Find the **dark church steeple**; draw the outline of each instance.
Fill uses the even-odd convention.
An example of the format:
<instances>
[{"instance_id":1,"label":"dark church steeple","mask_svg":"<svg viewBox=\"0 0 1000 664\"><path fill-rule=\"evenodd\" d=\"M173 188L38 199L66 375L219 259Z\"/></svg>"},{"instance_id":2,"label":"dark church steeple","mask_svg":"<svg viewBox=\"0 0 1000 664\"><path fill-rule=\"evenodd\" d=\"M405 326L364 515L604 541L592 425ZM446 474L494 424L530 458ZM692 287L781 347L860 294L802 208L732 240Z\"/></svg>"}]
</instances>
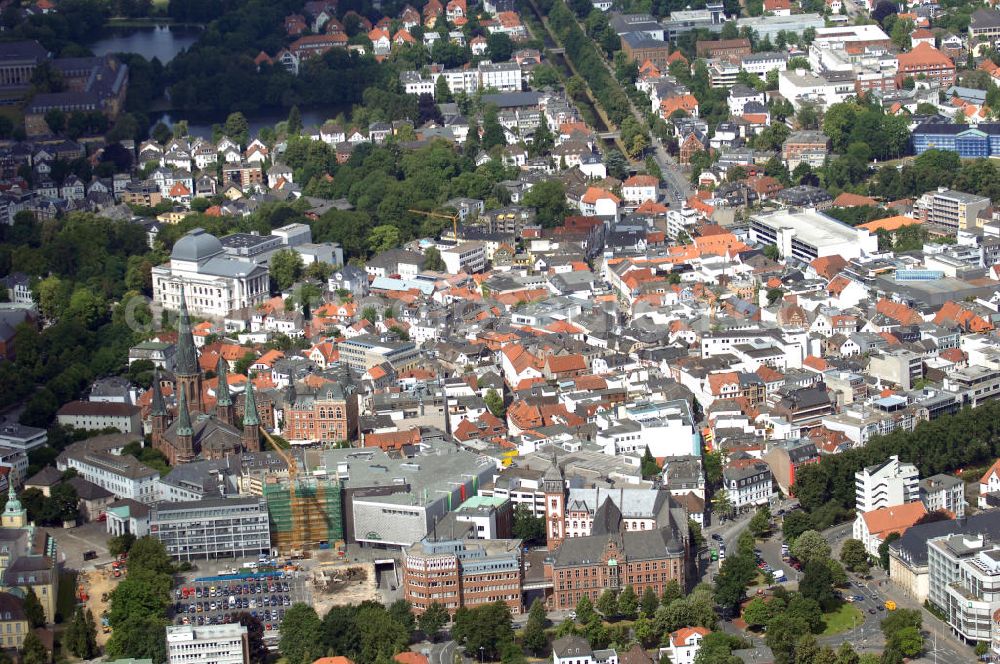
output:
<instances>
[{"instance_id":1,"label":"dark church steeple","mask_svg":"<svg viewBox=\"0 0 1000 664\"><path fill-rule=\"evenodd\" d=\"M204 411L202 404L202 376L198 361L197 351L194 343L191 323L183 290L181 294L178 327L178 334L175 375L178 388L184 387L191 406L196 410Z\"/></svg>"}]
</instances>

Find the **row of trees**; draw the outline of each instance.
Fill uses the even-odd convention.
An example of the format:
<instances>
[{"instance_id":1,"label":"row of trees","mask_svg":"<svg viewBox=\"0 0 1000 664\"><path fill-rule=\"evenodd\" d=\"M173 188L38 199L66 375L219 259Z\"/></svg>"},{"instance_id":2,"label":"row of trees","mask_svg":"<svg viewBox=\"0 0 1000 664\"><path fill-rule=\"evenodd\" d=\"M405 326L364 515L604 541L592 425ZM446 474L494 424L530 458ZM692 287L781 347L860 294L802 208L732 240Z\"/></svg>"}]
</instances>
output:
<instances>
[{"instance_id":1,"label":"row of trees","mask_svg":"<svg viewBox=\"0 0 1000 664\"><path fill-rule=\"evenodd\" d=\"M631 113L627 96L621 87L608 70L603 56L597 49L593 40L586 35L580 27L574 15L562 0L554 0L548 15L548 23L566 50L566 55L572 62L579 75L585 79L596 99L611 121L618 126Z\"/></svg>"},{"instance_id":2,"label":"row of trees","mask_svg":"<svg viewBox=\"0 0 1000 664\"><path fill-rule=\"evenodd\" d=\"M898 431L871 439L866 446L835 455L824 456L820 463L801 468L797 476L794 491L813 528L822 529L847 516L855 503L854 474L863 468L894 455L917 465L922 477L949 471L958 468L985 464L1000 455L1000 402L989 402L974 409L964 409L953 415L946 415L918 424L914 431ZM786 527L794 512L784 519ZM799 515L794 520L803 520Z\"/></svg>"},{"instance_id":3,"label":"row of trees","mask_svg":"<svg viewBox=\"0 0 1000 664\"><path fill-rule=\"evenodd\" d=\"M941 186L992 198L1000 195L1000 172L992 161L987 159L961 160L955 151L928 150L900 170L889 166L882 167L873 179L870 188L872 194L884 197L888 200L917 196Z\"/></svg>"}]
</instances>

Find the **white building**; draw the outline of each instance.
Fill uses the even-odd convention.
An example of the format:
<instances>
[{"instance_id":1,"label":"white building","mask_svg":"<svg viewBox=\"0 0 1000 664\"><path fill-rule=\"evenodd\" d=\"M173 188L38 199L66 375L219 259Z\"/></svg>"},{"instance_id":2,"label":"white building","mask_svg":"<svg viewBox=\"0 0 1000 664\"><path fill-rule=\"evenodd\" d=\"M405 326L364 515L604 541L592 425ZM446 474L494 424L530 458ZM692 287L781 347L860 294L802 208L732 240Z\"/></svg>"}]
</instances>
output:
<instances>
[{"instance_id":1,"label":"white building","mask_svg":"<svg viewBox=\"0 0 1000 664\"><path fill-rule=\"evenodd\" d=\"M894 455L883 463L867 467L855 474L856 504L858 512L867 512L877 509L912 502L919 500L919 473L915 465L907 463L900 463L898 456Z\"/></svg>"},{"instance_id":2,"label":"white building","mask_svg":"<svg viewBox=\"0 0 1000 664\"><path fill-rule=\"evenodd\" d=\"M846 101L848 97L856 95L854 72L827 72L820 74L802 68L779 72L778 81L778 92L784 97L798 110L805 104L813 105L820 111L825 111L829 106Z\"/></svg>"},{"instance_id":3,"label":"white building","mask_svg":"<svg viewBox=\"0 0 1000 664\"><path fill-rule=\"evenodd\" d=\"M660 648L660 654L668 654L670 664L693 664L699 650L701 643L705 636L709 634L710 630L700 627L684 627L670 634L668 645Z\"/></svg>"},{"instance_id":4,"label":"white building","mask_svg":"<svg viewBox=\"0 0 1000 664\"><path fill-rule=\"evenodd\" d=\"M658 180L655 176L645 175L637 175L627 178L622 185L622 197L627 203L635 205L640 205L648 200L656 201L658 198Z\"/></svg>"},{"instance_id":5,"label":"white building","mask_svg":"<svg viewBox=\"0 0 1000 664\"><path fill-rule=\"evenodd\" d=\"M0 445L25 452L25 453L47 444L47 429L32 427L9 421L0 424Z\"/></svg>"},{"instance_id":6,"label":"white building","mask_svg":"<svg viewBox=\"0 0 1000 664\"><path fill-rule=\"evenodd\" d=\"M114 428L123 433L136 433L141 432L140 411L139 407L129 404L94 401L72 401L61 407L57 414L57 420L60 425L67 425L76 429L98 431L108 428Z\"/></svg>"},{"instance_id":7,"label":"white building","mask_svg":"<svg viewBox=\"0 0 1000 664\"><path fill-rule=\"evenodd\" d=\"M199 228L191 231L175 243L169 263L152 268L152 280L154 302L166 310L179 310L182 293L191 314L204 316L225 316L233 310L260 305L269 297L269 272L267 267L251 261L227 255L220 241L214 236Z\"/></svg>"},{"instance_id":8,"label":"white building","mask_svg":"<svg viewBox=\"0 0 1000 664\"><path fill-rule=\"evenodd\" d=\"M965 516L965 509L966 503L964 494L965 484L961 479L950 475L940 474L922 480L919 484L920 499L928 511L946 510L954 514L957 519Z\"/></svg>"},{"instance_id":9,"label":"white building","mask_svg":"<svg viewBox=\"0 0 1000 664\"><path fill-rule=\"evenodd\" d=\"M928 541L928 569L929 575L928 600L942 610L948 617L948 622L954 632L967 641L990 641L992 634L994 615L1000 607L1000 546L989 542L981 534L963 533Z\"/></svg>"},{"instance_id":10,"label":"white building","mask_svg":"<svg viewBox=\"0 0 1000 664\"><path fill-rule=\"evenodd\" d=\"M726 491L731 504L736 511L744 511L768 504L771 497L775 494L770 467L765 462L756 460L730 463L723 470L723 487Z\"/></svg>"},{"instance_id":11,"label":"white building","mask_svg":"<svg viewBox=\"0 0 1000 664\"><path fill-rule=\"evenodd\" d=\"M838 255L848 260L878 252L878 237L863 228L853 228L831 217L812 209L796 212L785 210L751 216L750 240L763 245L776 245L782 256L795 258L807 263L819 257Z\"/></svg>"},{"instance_id":12,"label":"white building","mask_svg":"<svg viewBox=\"0 0 1000 664\"><path fill-rule=\"evenodd\" d=\"M168 626L166 630L167 664L248 664L249 658L247 627L237 623L229 624L197 626L190 625Z\"/></svg>"},{"instance_id":13,"label":"white building","mask_svg":"<svg viewBox=\"0 0 1000 664\"><path fill-rule=\"evenodd\" d=\"M463 243L457 246L443 249L439 252L449 274L458 274L462 272L471 273L482 272L486 266L486 259L485 244L477 241Z\"/></svg>"},{"instance_id":14,"label":"white building","mask_svg":"<svg viewBox=\"0 0 1000 664\"><path fill-rule=\"evenodd\" d=\"M480 87L484 89L493 89L503 92L521 91L522 87L522 74L520 65L516 62L493 63L481 62L478 67L480 80L479 81Z\"/></svg>"},{"instance_id":15,"label":"white building","mask_svg":"<svg viewBox=\"0 0 1000 664\"><path fill-rule=\"evenodd\" d=\"M73 467L85 479L113 493L118 498L127 498L146 504L154 503L158 498L159 472L145 465L130 455L117 455L104 452L92 452L82 448L66 450L57 459L56 466L61 472Z\"/></svg>"}]
</instances>

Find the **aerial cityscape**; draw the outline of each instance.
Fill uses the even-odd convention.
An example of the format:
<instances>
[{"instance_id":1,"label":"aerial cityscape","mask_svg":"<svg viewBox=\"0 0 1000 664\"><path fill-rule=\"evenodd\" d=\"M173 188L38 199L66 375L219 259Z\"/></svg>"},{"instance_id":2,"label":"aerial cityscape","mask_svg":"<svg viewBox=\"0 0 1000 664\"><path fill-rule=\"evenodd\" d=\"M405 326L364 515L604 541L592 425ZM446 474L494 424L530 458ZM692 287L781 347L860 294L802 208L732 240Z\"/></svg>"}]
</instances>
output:
<instances>
[{"instance_id":1,"label":"aerial cityscape","mask_svg":"<svg viewBox=\"0 0 1000 664\"><path fill-rule=\"evenodd\" d=\"M995 3L937 0L0 0L0 662L28 664L862 664L1000 662L1000 205L1000 15Z\"/></svg>"}]
</instances>

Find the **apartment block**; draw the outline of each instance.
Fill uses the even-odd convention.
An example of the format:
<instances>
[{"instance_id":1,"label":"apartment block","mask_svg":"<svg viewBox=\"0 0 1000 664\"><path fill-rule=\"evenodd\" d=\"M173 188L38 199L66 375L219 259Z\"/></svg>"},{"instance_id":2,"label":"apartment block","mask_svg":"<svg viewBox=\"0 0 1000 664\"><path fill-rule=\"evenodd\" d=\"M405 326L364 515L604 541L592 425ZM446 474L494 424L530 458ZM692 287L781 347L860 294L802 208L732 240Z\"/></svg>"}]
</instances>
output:
<instances>
[{"instance_id":1,"label":"apartment block","mask_svg":"<svg viewBox=\"0 0 1000 664\"><path fill-rule=\"evenodd\" d=\"M990 207L991 203L990 198L944 188L940 188L935 192L930 192L922 196L917 202L916 207L920 218L928 222L940 225L953 230L975 230L977 226L977 219L980 213Z\"/></svg>"},{"instance_id":2,"label":"apartment block","mask_svg":"<svg viewBox=\"0 0 1000 664\"><path fill-rule=\"evenodd\" d=\"M915 501L919 499L918 471L915 465L908 463L901 463L898 456L894 455L883 463L867 467L855 474L856 505L859 512L867 512L877 509Z\"/></svg>"}]
</instances>

